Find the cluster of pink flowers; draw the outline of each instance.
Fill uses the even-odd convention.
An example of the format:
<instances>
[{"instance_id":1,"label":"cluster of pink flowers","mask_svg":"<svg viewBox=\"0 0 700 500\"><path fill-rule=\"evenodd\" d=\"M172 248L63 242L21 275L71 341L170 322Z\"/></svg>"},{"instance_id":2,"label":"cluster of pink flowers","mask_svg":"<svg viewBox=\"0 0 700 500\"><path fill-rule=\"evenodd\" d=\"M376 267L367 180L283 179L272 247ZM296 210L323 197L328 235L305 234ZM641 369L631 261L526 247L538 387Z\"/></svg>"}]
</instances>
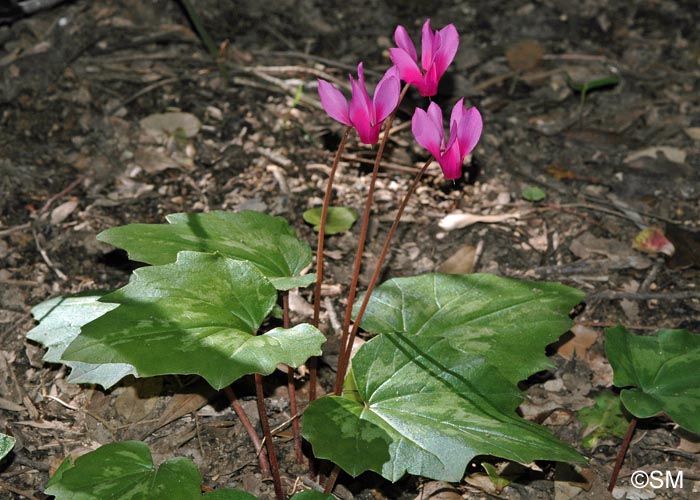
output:
<instances>
[{"instance_id":1,"label":"cluster of pink flowers","mask_svg":"<svg viewBox=\"0 0 700 500\"><path fill-rule=\"evenodd\" d=\"M394 36L397 47L389 50L393 65L384 75L376 86L373 99L366 89L362 62L358 66L358 77L349 76L352 92L350 102L329 82L319 79L318 88L321 104L330 117L341 123L356 129L361 141L366 144L377 143L382 122L394 111L399 102L401 80L416 87L422 96L430 97L436 95L439 81L455 57L459 44L459 36L454 25L450 24L437 31L432 30L428 19L423 25L420 64L416 48L403 25L396 28ZM412 118L412 131L417 142L431 153L439 163L446 179L454 180L461 177L464 158L474 149L482 133L482 118L475 106L468 109L463 104L464 99L460 99L454 106L450 115L449 136L445 136L442 109L433 101L425 111L417 107Z\"/></svg>"}]
</instances>

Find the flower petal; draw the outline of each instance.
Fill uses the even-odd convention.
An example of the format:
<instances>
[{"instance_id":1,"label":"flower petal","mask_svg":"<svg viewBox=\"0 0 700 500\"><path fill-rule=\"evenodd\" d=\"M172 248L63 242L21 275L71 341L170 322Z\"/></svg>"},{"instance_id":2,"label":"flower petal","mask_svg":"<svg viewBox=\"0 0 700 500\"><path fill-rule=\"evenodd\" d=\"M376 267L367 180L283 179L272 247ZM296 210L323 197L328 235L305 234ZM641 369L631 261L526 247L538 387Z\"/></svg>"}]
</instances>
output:
<instances>
[{"instance_id":1,"label":"flower petal","mask_svg":"<svg viewBox=\"0 0 700 500\"><path fill-rule=\"evenodd\" d=\"M392 66L385 74L378 84L375 90L373 101L376 123L379 124L392 113L397 106L400 94L400 81L396 67Z\"/></svg>"},{"instance_id":2,"label":"flower petal","mask_svg":"<svg viewBox=\"0 0 700 500\"><path fill-rule=\"evenodd\" d=\"M459 36L454 24L449 24L439 31L438 33L440 40L440 47L436 49L434 55L432 63L436 69L437 78L440 78L454 59L459 46Z\"/></svg>"},{"instance_id":3,"label":"flower petal","mask_svg":"<svg viewBox=\"0 0 700 500\"><path fill-rule=\"evenodd\" d=\"M443 116L442 109L435 102L431 102L427 110L427 114L433 122L435 128L438 130L440 138L440 148L444 148L445 144L444 133Z\"/></svg>"},{"instance_id":4,"label":"flower petal","mask_svg":"<svg viewBox=\"0 0 700 500\"><path fill-rule=\"evenodd\" d=\"M434 65L430 67L425 75L424 74L420 83L415 85L418 89L422 96L426 97L433 96L437 93L438 87L439 78L436 73L436 68Z\"/></svg>"},{"instance_id":5,"label":"flower petal","mask_svg":"<svg viewBox=\"0 0 700 500\"><path fill-rule=\"evenodd\" d=\"M352 126L349 115L348 103L342 93L326 80L318 79L318 91L322 107L330 117L339 122L349 126Z\"/></svg>"},{"instance_id":6,"label":"flower petal","mask_svg":"<svg viewBox=\"0 0 700 500\"><path fill-rule=\"evenodd\" d=\"M364 63L360 62L357 67L358 77L358 86L357 84L358 97L362 99L363 105L365 107L372 113L373 109L371 105L371 99L368 92L367 92L363 68L363 64ZM351 84L351 88L353 82L350 76ZM353 92L355 89L353 87ZM351 106L352 108L352 101ZM354 98L354 92L353 95Z\"/></svg>"},{"instance_id":7,"label":"flower petal","mask_svg":"<svg viewBox=\"0 0 700 500\"><path fill-rule=\"evenodd\" d=\"M461 98L453 107L450 118L450 124L455 122L459 123L466 112L466 108L464 106L464 98Z\"/></svg>"},{"instance_id":8,"label":"flower petal","mask_svg":"<svg viewBox=\"0 0 700 500\"><path fill-rule=\"evenodd\" d=\"M423 26L422 31L421 54L421 65L424 70L428 70L432 64L433 58L433 53L438 47L433 43L437 41L435 35L430 27L430 19L427 19Z\"/></svg>"},{"instance_id":9,"label":"flower petal","mask_svg":"<svg viewBox=\"0 0 700 500\"><path fill-rule=\"evenodd\" d=\"M357 130L361 137L368 137L370 128L373 124L373 109L371 101L364 84L364 79L362 63L358 65L358 82L350 75L350 80L352 91L352 95L349 107L349 117L352 124Z\"/></svg>"},{"instance_id":10,"label":"flower petal","mask_svg":"<svg viewBox=\"0 0 700 500\"><path fill-rule=\"evenodd\" d=\"M417 142L431 153L436 159L440 159L441 134L442 126L436 127L434 120L422 109L416 107L412 120L412 132Z\"/></svg>"},{"instance_id":11,"label":"flower petal","mask_svg":"<svg viewBox=\"0 0 700 500\"><path fill-rule=\"evenodd\" d=\"M465 111L465 112L457 126L457 137L462 155L465 156L473 150L479 141L483 127L483 123L481 115L476 107L473 107Z\"/></svg>"},{"instance_id":12,"label":"flower petal","mask_svg":"<svg viewBox=\"0 0 700 500\"><path fill-rule=\"evenodd\" d=\"M409 84L413 84L417 85L422 79L422 74L416 62L415 58L412 58L408 52L401 48L391 48L389 50L391 59L393 63L397 68L399 72L400 78Z\"/></svg>"},{"instance_id":13,"label":"flower petal","mask_svg":"<svg viewBox=\"0 0 700 500\"><path fill-rule=\"evenodd\" d=\"M449 180L454 180L460 178L462 175L462 163L464 158L461 154L459 144L456 140L451 145L438 160L445 178Z\"/></svg>"},{"instance_id":14,"label":"flower petal","mask_svg":"<svg viewBox=\"0 0 700 500\"><path fill-rule=\"evenodd\" d=\"M417 53L414 45L405 27L398 25L395 31L394 38L396 43L399 48L404 50L412 59L415 62L417 62Z\"/></svg>"}]
</instances>

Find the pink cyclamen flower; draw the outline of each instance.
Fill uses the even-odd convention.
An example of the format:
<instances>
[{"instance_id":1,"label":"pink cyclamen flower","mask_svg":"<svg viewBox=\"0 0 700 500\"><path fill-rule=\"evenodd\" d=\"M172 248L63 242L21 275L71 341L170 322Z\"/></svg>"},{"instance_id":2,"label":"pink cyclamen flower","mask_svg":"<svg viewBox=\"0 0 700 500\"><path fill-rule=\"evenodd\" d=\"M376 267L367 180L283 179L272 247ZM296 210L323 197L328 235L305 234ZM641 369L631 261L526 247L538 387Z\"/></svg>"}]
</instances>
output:
<instances>
[{"instance_id":1,"label":"pink cyclamen flower","mask_svg":"<svg viewBox=\"0 0 700 500\"><path fill-rule=\"evenodd\" d=\"M363 63L358 63L358 81L349 75L352 91L352 96L349 104L341 92L328 82L321 79L318 80L318 91L322 106L329 116L339 122L356 129L361 141L365 144L373 144L377 142L382 123L394 110L398 103L400 91L400 79L396 68L392 66L384 75L377 85L372 101L366 88L363 71Z\"/></svg>"},{"instance_id":2,"label":"pink cyclamen flower","mask_svg":"<svg viewBox=\"0 0 700 500\"><path fill-rule=\"evenodd\" d=\"M396 28L394 37L398 48L390 48L390 54L391 60L398 69L401 79L408 83L416 86L422 96L432 96L436 94L439 80L455 57L459 44L459 36L454 25L450 24L438 31L432 31L430 27L430 18L424 24L422 30L421 67L419 69L416 49L405 28L401 25Z\"/></svg>"},{"instance_id":3,"label":"pink cyclamen flower","mask_svg":"<svg viewBox=\"0 0 700 500\"><path fill-rule=\"evenodd\" d=\"M460 99L453 108L450 119L450 134L447 142L445 139L442 109L434 102L429 105L427 112L419 108L415 110L412 120L412 131L416 141L433 155L440 165L446 179L453 180L461 177L463 160L474 148L478 142L481 135L483 125L481 116L476 107L466 109L463 104L464 99Z\"/></svg>"}]
</instances>

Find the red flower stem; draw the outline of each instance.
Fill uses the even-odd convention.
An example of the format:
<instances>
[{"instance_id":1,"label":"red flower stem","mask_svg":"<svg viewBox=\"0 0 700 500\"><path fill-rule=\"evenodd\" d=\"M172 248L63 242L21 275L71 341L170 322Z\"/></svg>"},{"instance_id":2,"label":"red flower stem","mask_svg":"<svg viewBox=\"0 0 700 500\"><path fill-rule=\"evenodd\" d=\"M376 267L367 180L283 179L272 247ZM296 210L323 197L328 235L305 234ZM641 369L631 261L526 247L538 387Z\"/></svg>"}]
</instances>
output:
<instances>
[{"instance_id":1,"label":"red flower stem","mask_svg":"<svg viewBox=\"0 0 700 500\"><path fill-rule=\"evenodd\" d=\"M344 348L347 344L353 305L356 293L368 229L373 200L374 191L384 149L390 134L391 125L401 102L408 90L410 85L406 84L401 92L397 106L384 125L384 134L379 146L375 160L373 170L368 189L354 265L352 278L348 296L341 336L338 369L334 386L334 393L339 395L342 390L342 381L350 356L350 350ZM343 376L339 376L342 372Z\"/></svg>"},{"instance_id":2,"label":"red flower stem","mask_svg":"<svg viewBox=\"0 0 700 500\"><path fill-rule=\"evenodd\" d=\"M421 179L428 167L432 162L432 158L430 158L416 175L403 198L399 207L395 218L389 231L369 283L364 297L359 309L345 347L345 352L350 352L361 321L371 296L371 294L380 276L383 264L388 252L393 237L398 227L400 220L409 200L415 191ZM343 373L338 372L336 376L340 378L342 377L340 387L342 388L345 376L349 363L345 363Z\"/></svg>"},{"instance_id":3,"label":"red flower stem","mask_svg":"<svg viewBox=\"0 0 700 500\"><path fill-rule=\"evenodd\" d=\"M327 184L322 207L321 220L319 229L316 261L316 282L314 292L314 308L312 324L314 327L318 328L320 320L320 312L321 292L323 280L324 252L324 247L326 223L327 215L331 197L334 179L341 156L352 127L346 127L340 143L333 161ZM309 361L310 378L309 397L309 402L316 400L317 374L317 370L318 362L317 357L313 356Z\"/></svg>"},{"instance_id":4,"label":"red flower stem","mask_svg":"<svg viewBox=\"0 0 700 500\"><path fill-rule=\"evenodd\" d=\"M281 484L280 472L271 432L269 422L267 416L264 398L262 376L256 372L255 377L256 397L259 416L271 469L275 492L277 500L284 500L285 496Z\"/></svg>"},{"instance_id":5,"label":"red flower stem","mask_svg":"<svg viewBox=\"0 0 700 500\"><path fill-rule=\"evenodd\" d=\"M637 417L632 417L626 434L624 438L619 451L617 457L612 474L608 487L608 491L612 493L616 482L625 456L628 449L637 423Z\"/></svg>"},{"instance_id":6,"label":"red flower stem","mask_svg":"<svg viewBox=\"0 0 700 500\"><path fill-rule=\"evenodd\" d=\"M288 365L287 370L287 379L288 391L290 402L290 408L293 420L292 419L293 440L297 463L302 464L304 460L302 449L302 444L300 432L300 428L298 414L298 409L294 373L294 368ZM285 329L289 329L291 325L289 314L289 292L285 291L282 296L283 308L283 325Z\"/></svg>"},{"instance_id":7,"label":"red flower stem","mask_svg":"<svg viewBox=\"0 0 700 500\"><path fill-rule=\"evenodd\" d=\"M241 422L255 448L258 457L261 473L265 476L270 476L271 472L270 465L266 455L261 451L262 443L249 418L239 401L234 391L230 385L222 390L228 398L232 408Z\"/></svg>"}]
</instances>

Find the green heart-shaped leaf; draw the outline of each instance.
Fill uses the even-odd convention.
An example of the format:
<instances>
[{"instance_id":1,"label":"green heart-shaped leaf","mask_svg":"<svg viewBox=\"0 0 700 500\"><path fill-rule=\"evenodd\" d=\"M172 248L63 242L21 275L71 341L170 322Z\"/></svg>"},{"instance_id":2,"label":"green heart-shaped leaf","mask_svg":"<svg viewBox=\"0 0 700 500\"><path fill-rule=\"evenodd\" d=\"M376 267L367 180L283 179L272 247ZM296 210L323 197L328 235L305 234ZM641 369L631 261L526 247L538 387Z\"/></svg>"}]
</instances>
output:
<instances>
[{"instance_id":1,"label":"green heart-shaped leaf","mask_svg":"<svg viewBox=\"0 0 700 500\"><path fill-rule=\"evenodd\" d=\"M133 224L109 229L98 234L97 238L127 251L132 260L158 265L174 262L179 251L192 251L209 253L218 252L225 257L248 261L254 265L280 290L308 286L315 281L315 275L303 275L299 274L311 263L312 255L309 245L298 239L285 219L253 211L244 211L237 213L215 211L208 213L179 213L166 216L167 224Z\"/></svg>"},{"instance_id":2,"label":"green heart-shaped leaf","mask_svg":"<svg viewBox=\"0 0 700 500\"><path fill-rule=\"evenodd\" d=\"M48 483L45 493L54 496L58 500L256 500L256 497L242 490L230 489L221 489L201 494L201 476L195 465L187 458L176 458L166 461L156 469L149 448L145 443L137 441L126 441L105 445L74 460L70 458L64 460ZM314 491L304 491L293 496L291 500L334 500L333 496Z\"/></svg>"},{"instance_id":3,"label":"green heart-shaped leaf","mask_svg":"<svg viewBox=\"0 0 700 500\"><path fill-rule=\"evenodd\" d=\"M460 481L468 464L475 455L489 454L524 463L538 459L582 461L577 452L551 435L546 429L518 417L514 411L522 399L516 386L508 381L478 355L470 356L450 346L447 339L421 338L399 334L384 334L373 339L361 347L353 359L353 367L349 376L354 377L359 393L352 398L340 397L325 397L313 402L304 413L303 434L312 443L315 456L330 459L353 476L371 469L394 482L407 473L448 481Z\"/></svg>"},{"instance_id":4,"label":"green heart-shaped leaf","mask_svg":"<svg viewBox=\"0 0 700 500\"><path fill-rule=\"evenodd\" d=\"M99 317L118 306L115 304L105 303L97 301L105 294L100 292L89 292L67 297L58 297L47 300L32 308L32 315L40 323L26 334L28 339L39 343L48 348L42 360L52 363L63 363L72 369L67 381L74 383L99 384L105 388L109 388L127 375L136 375L136 371L133 366L121 363L93 364L76 361L65 361L61 359L65 349L78 335L82 326Z\"/></svg>"},{"instance_id":5,"label":"green heart-shaped leaf","mask_svg":"<svg viewBox=\"0 0 700 500\"><path fill-rule=\"evenodd\" d=\"M579 421L587 425L593 431L586 435L582 442L583 446L590 449L596 448L600 441L606 437L613 436L622 439L629 426L629 422L623 412L620 402L620 398L616 395L610 392L603 392L595 398L595 406L592 408L585 408L580 410L578 414Z\"/></svg>"},{"instance_id":6,"label":"green heart-shaped leaf","mask_svg":"<svg viewBox=\"0 0 700 500\"><path fill-rule=\"evenodd\" d=\"M127 363L134 366L141 377L168 374L199 374L218 390L248 373L270 374L279 363L298 366L314 355L318 355L325 338L315 327L305 324L289 329L276 328L262 335L255 335L262 322L272 309L278 295L273 285L251 264L219 255L194 252L180 252L175 263L137 269L128 285L103 297L102 301L120 304L117 308L108 312L83 327L80 335L64 350L63 359L93 363Z\"/></svg>"},{"instance_id":7,"label":"green heart-shaped leaf","mask_svg":"<svg viewBox=\"0 0 700 500\"><path fill-rule=\"evenodd\" d=\"M358 215L356 211L350 208L344 207L329 207L326 220L325 232L328 236L343 232L348 231L357 219ZM319 231L321 222L322 208L318 207L307 210L303 213L303 217L306 222L313 225L315 231Z\"/></svg>"},{"instance_id":8,"label":"green heart-shaped leaf","mask_svg":"<svg viewBox=\"0 0 700 500\"><path fill-rule=\"evenodd\" d=\"M571 323L566 313L582 298L582 293L560 285L523 282L487 275L452 275L430 274L416 277L393 279L378 287L373 293L361 325L368 331L381 334L362 346L354 357L343 397L326 397L313 402L304 413L303 433L313 446L316 456L332 460L353 476L370 469L394 482L407 472L445 481L459 481L469 461L476 455L489 454L521 462L539 459L582 461L580 455L572 448L556 439L545 429L518 417L514 411L523 399L515 383L551 365L543 353L544 347L568 329Z\"/></svg>"},{"instance_id":9,"label":"green heart-shaped leaf","mask_svg":"<svg viewBox=\"0 0 700 500\"><path fill-rule=\"evenodd\" d=\"M454 275L437 273L389 280L374 290L362 320L361 327L370 333L404 333L419 336L446 337L455 348L470 354L480 353L511 382L516 383L539 371L551 368L554 364L544 355L544 348L569 329L572 323L567 313L586 296L580 291L555 283L538 283L505 278L487 274ZM361 297L356 303L354 315L361 301Z\"/></svg>"},{"instance_id":10,"label":"green heart-shaped leaf","mask_svg":"<svg viewBox=\"0 0 700 500\"><path fill-rule=\"evenodd\" d=\"M606 329L606 354L614 372L614 385L623 388L620 397L627 410L638 418L646 418L665 413L683 428L696 433L700 431L700 335L683 330L662 329L654 336L635 336L622 326Z\"/></svg>"},{"instance_id":11,"label":"green heart-shaped leaf","mask_svg":"<svg viewBox=\"0 0 700 500\"><path fill-rule=\"evenodd\" d=\"M162 463L156 470L148 445L138 441L128 441L105 445L74 460L69 458L64 461L49 481L45 494L56 496L56 500L199 500L255 500L254 496L242 491L230 490L222 490L201 495L201 476L197 468L188 458L175 458Z\"/></svg>"}]
</instances>

